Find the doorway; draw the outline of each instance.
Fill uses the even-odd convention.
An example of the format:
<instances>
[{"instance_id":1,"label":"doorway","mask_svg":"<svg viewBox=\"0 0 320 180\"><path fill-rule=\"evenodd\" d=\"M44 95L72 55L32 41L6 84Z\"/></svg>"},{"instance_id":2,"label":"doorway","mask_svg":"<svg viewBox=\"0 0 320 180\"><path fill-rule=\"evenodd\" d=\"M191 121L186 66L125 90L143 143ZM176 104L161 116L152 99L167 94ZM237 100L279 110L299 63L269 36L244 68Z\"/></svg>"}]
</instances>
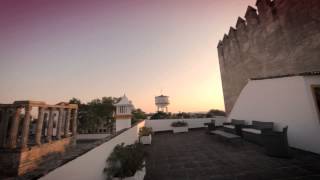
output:
<instances>
[{"instance_id":1,"label":"doorway","mask_svg":"<svg viewBox=\"0 0 320 180\"><path fill-rule=\"evenodd\" d=\"M312 87L314 98L316 105L317 110L319 119L320 121L320 85L313 85Z\"/></svg>"}]
</instances>

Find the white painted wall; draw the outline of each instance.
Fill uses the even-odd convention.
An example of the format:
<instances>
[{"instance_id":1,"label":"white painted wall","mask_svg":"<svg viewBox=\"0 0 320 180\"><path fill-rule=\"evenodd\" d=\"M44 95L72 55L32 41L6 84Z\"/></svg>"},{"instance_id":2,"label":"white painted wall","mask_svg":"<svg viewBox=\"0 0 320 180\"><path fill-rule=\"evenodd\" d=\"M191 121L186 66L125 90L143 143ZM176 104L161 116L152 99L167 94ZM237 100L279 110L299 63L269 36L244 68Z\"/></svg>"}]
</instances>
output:
<instances>
[{"instance_id":1,"label":"white painted wall","mask_svg":"<svg viewBox=\"0 0 320 180\"><path fill-rule=\"evenodd\" d=\"M226 118L222 116L218 116L214 118L206 118L190 119L168 119L150 120L146 120L146 124L144 124L148 127L152 127L152 128L154 132L165 131L173 130L173 128L171 126L172 122L179 121L184 121L188 123L188 127L191 128L198 128L205 127L204 124L205 123L211 122L212 119L215 119L216 121L216 125L222 125L223 122L225 122Z\"/></svg>"},{"instance_id":2,"label":"white painted wall","mask_svg":"<svg viewBox=\"0 0 320 180\"><path fill-rule=\"evenodd\" d=\"M131 126L131 119L116 119L116 132L120 131L124 129L132 127Z\"/></svg>"},{"instance_id":3,"label":"white painted wall","mask_svg":"<svg viewBox=\"0 0 320 180\"><path fill-rule=\"evenodd\" d=\"M242 91L227 120L234 119L238 119L252 121L252 120L263 121L270 121L275 122L275 129L279 130L288 124L288 137L290 146L301 149L317 153L320 153L320 123L311 89L311 85L320 84L320 76L297 76L293 77L279 78L274 79L256 80L249 81L248 83Z\"/></svg>"},{"instance_id":4,"label":"white painted wall","mask_svg":"<svg viewBox=\"0 0 320 180\"><path fill-rule=\"evenodd\" d=\"M109 134L77 134L77 140L94 140L103 139L111 135Z\"/></svg>"},{"instance_id":5,"label":"white painted wall","mask_svg":"<svg viewBox=\"0 0 320 180\"><path fill-rule=\"evenodd\" d=\"M45 180L61 180L65 179L72 180L102 180L106 179L105 174L104 176L103 170L106 165L106 160L112 151L115 146L122 143L128 144L132 144L138 140L138 135L139 129L145 125L145 120L137 125L131 128L119 135L107 142L97 147L83 155L68 163L56 169L40 179Z\"/></svg>"}]
</instances>

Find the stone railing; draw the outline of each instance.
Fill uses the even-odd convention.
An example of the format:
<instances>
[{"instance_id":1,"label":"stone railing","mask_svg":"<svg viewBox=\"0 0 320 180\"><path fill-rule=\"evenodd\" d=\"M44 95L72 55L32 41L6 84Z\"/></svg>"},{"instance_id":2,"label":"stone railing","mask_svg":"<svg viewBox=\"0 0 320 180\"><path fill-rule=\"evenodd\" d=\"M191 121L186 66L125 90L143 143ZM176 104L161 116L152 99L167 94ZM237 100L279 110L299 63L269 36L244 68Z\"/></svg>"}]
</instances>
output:
<instances>
[{"instance_id":1,"label":"stone railing","mask_svg":"<svg viewBox=\"0 0 320 180\"><path fill-rule=\"evenodd\" d=\"M23 175L38 168L43 162L50 161L58 155L62 155L67 149L75 144L77 131L77 104L60 103L56 105L48 105L43 102L29 101L17 101L12 104L0 104L0 179L3 177L13 177ZM38 118L33 118L34 116Z\"/></svg>"},{"instance_id":2,"label":"stone railing","mask_svg":"<svg viewBox=\"0 0 320 180\"><path fill-rule=\"evenodd\" d=\"M0 148L5 149L14 149L19 148L23 149L33 145L40 145L43 143L49 143L53 140L59 140L62 138L66 138L70 136L75 136L77 129L77 112L78 106L74 104L60 103L56 105L48 105L43 102L29 101L17 101L12 104L0 104L0 111L1 115L0 120ZM31 122L32 118L32 112L38 111L38 116L37 120ZM58 116L58 118L54 117Z\"/></svg>"}]
</instances>

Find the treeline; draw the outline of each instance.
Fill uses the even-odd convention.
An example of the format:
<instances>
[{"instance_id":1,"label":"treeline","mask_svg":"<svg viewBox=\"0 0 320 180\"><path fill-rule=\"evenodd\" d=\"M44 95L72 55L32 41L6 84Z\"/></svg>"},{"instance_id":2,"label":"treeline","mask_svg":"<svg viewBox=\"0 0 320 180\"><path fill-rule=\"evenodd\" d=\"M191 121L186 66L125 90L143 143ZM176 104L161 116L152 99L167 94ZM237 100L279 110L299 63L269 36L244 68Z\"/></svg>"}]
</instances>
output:
<instances>
[{"instance_id":1,"label":"treeline","mask_svg":"<svg viewBox=\"0 0 320 180\"><path fill-rule=\"evenodd\" d=\"M150 119L182 119L199 118L212 118L216 116L224 116L226 115L224 111L219 110L215 109L213 109L205 113L188 113L184 112L176 113L172 113L158 112L154 114L152 114Z\"/></svg>"},{"instance_id":2,"label":"treeline","mask_svg":"<svg viewBox=\"0 0 320 180\"><path fill-rule=\"evenodd\" d=\"M120 101L121 98L113 97L103 97L100 99L94 99L87 103L83 103L77 98L73 98L68 102L74 104L78 104L78 131L81 132L86 132L93 133L97 131L97 129L104 128L112 128L113 125L115 120L114 115L116 109L117 108L113 105ZM147 118L146 113L144 113L141 109L137 109L132 112L133 117L132 119L132 123L134 123L138 120Z\"/></svg>"},{"instance_id":3,"label":"treeline","mask_svg":"<svg viewBox=\"0 0 320 180\"><path fill-rule=\"evenodd\" d=\"M91 101L88 103L82 103L80 100L76 98L72 98L69 102L69 103L78 104L78 128L79 132L83 131L94 132L100 127L102 126L106 126L110 125L114 122L114 118L113 114L115 110L115 108L114 104L118 102L121 98L109 97L103 97L100 99L95 99Z\"/></svg>"}]
</instances>

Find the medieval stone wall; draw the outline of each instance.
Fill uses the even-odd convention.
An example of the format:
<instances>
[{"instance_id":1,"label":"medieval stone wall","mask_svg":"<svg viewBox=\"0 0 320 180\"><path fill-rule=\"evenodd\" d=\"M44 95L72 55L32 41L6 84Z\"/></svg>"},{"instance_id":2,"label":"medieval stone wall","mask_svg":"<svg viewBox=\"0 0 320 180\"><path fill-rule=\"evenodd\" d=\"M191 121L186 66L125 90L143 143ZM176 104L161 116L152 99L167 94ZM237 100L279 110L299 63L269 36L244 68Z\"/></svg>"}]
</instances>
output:
<instances>
[{"instance_id":1,"label":"medieval stone wall","mask_svg":"<svg viewBox=\"0 0 320 180\"><path fill-rule=\"evenodd\" d=\"M248 79L299 73L311 71L320 71L320 0L257 0L257 10L249 6L245 14L245 20L239 17L235 28L231 27L228 34L224 36L222 41L218 43L218 52L225 104L227 113L231 111L234 104L241 91L247 83Z\"/></svg>"}]
</instances>

